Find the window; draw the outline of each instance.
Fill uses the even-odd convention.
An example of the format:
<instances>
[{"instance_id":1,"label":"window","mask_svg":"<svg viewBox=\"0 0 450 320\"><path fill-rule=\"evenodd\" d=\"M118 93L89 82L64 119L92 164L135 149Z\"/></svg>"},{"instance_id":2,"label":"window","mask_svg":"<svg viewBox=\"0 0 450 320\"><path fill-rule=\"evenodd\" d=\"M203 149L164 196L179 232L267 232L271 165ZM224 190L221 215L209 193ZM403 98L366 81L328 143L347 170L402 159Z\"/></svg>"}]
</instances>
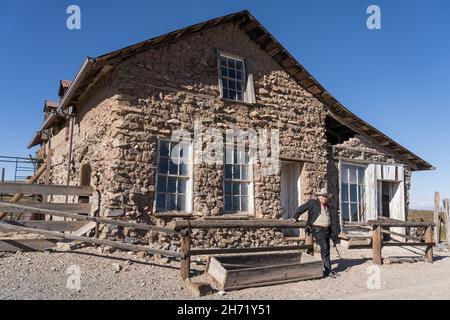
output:
<instances>
[{"instance_id":1,"label":"window","mask_svg":"<svg viewBox=\"0 0 450 320\"><path fill-rule=\"evenodd\" d=\"M344 164L341 168L341 216L343 221L348 222L360 222L365 221L366 217L365 216L364 189L364 183L365 167L349 165Z\"/></svg>"},{"instance_id":2,"label":"window","mask_svg":"<svg viewBox=\"0 0 450 320\"><path fill-rule=\"evenodd\" d=\"M175 142L160 140L158 155L156 207L156 211L170 211L170 210L191 212L191 192L192 188L191 167L191 145L187 148L175 148L180 142Z\"/></svg>"},{"instance_id":3,"label":"window","mask_svg":"<svg viewBox=\"0 0 450 320\"><path fill-rule=\"evenodd\" d=\"M249 71L249 63L241 58L234 57L231 55L220 53L218 58L219 70L219 82L221 90L221 97L224 99L249 103L255 103L256 101L253 82L253 76Z\"/></svg>"},{"instance_id":4,"label":"window","mask_svg":"<svg viewBox=\"0 0 450 320\"><path fill-rule=\"evenodd\" d=\"M251 181L252 173L249 156L249 152L244 150L239 150L235 147L227 147L226 152L224 179L224 201L225 213L238 213L242 212L253 213L252 196L252 185Z\"/></svg>"}]
</instances>

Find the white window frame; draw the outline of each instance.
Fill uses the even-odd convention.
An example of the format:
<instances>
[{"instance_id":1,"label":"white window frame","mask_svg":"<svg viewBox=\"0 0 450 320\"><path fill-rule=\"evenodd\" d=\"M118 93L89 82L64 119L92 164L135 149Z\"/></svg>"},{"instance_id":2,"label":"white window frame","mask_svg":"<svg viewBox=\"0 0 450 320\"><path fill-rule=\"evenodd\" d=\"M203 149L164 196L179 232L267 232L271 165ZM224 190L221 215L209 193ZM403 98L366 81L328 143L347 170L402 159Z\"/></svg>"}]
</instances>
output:
<instances>
[{"instance_id":1,"label":"white window frame","mask_svg":"<svg viewBox=\"0 0 450 320\"><path fill-rule=\"evenodd\" d=\"M225 177L226 171L226 153L227 155L226 149L232 147L234 152L238 147L236 144L232 145L227 143L225 146L224 158L223 173L223 184L222 188L223 196L223 213L226 215L248 215L255 216L254 201L254 172L253 159L249 156L249 161L247 165L248 167L248 180L234 179L230 179ZM248 211L227 211L225 203L226 199L225 189L225 185L227 182L248 183ZM245 152L249 152L247 147ZM230 196L233 198L233 195Z\"/></svg>"},{"instance_id":2,"label":"white window frame","mask_svg":"<svg viewBox=\"0 0 450 320\"><path fill-rule=\"evenodd\" d=\"M366 184L365 184L367 165L363 164L347 162L341 162L339 166L339 198L340 220L342 226L346 223L362 222L364 221L352 221L351 208L351 203L355 204L355 202L352 202L350 196L350 186L347 191L348 201L345 201L348 203L349 215L349 221L344 221L342 208L344 204L343 198L343 194L346 190L342 190L343 179L343 172L344 166L347 166L359 168L364 168L364 180L362 181L359 180L359 171L357 171L357 185L362 187L363 193L364 194L360 195L359 188L357 188L357 198L358 202L356 202L357 206L358 214L359 218L361 214L361 205L367 206L366 200L366 196L364 193ZM346 184L350 185L349 181L346 181ZM350 177L350 175L347 176Z\"/></svg>"},{"instance_id":3,"label":"white window frame","mask_svg":"<svg viewBox=\"0 0 450 320\"><path fill-rule=\"evenodd\" d=\"M179 141L174 141L170 139L158 139L157 158L156 172L155 185L155 193L153 209L153 213L168 211L166 210L161 211L157 209L158 191L158 181L160 176L169 177L182 178L187 179L186 188L186 193L185 206L185 210L167 210L170 211L180 211L188 213L193 213L193 175L194 161L193 142L189 139L189 162L187 165L188 173L187 171L187 176L182 176L166 174L162 174L159 172L160 158L161 143L162 141L174 143L179 143ZM170 159L170 153L169 156Z\"/></svg>"},{"instance_id":4,"label":"white window frame","mask_svg":"<svg viewBox=\"0 0 450 320\"><path fill-rule=\"evenodd\" d=\"M256 103L254 88L253 79L253 75L248 72L248 63L246 59L242 57L228 53L224 52L218 51L217 56L217 63L218 77L220 93L220 98L224 100L239 103L247 103L252 104ZM243 66L243 79L239 80L236 78L232 78L224 75L224 78L232 80L241 83L242 95L242 100L227 98L225 98L223 94L224 90L224 87L222 79L221 64L221 59L222 57L242 62Z\"/></svg>"}]
</instances>

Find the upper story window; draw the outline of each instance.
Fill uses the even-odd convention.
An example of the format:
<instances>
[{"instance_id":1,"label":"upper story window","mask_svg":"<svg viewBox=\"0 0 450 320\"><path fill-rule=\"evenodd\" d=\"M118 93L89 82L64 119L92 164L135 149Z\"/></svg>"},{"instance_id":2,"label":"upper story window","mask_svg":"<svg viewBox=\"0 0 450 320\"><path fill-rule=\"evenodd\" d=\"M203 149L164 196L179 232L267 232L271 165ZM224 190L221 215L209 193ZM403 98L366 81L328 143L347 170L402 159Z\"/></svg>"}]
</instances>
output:
<instances>
[{"instance_id":1,"label":"upper story window","mask_svg":"<svg viewBox=\"0 0 450 320\"><path fill-rule=\"evenodd\" d=\"M365 212L364 189L365 167L360 166L343 164L341 174L341 214L343 221L350 222L362 222L366 221Z\"/></svg>"},{"instance_id":2,"label":"upper story window","mask_svg":"<svg viewBox=\"0 0 450 320\"><path fill-rule=\"evenodd\" d=\"M158 153L158 167L156 201L156 211L180 211L191 212L192 188L192 163L191 158L192 150L192 144L187 148L174 148L180 143L160 139Z\"/></svg>"},{"instance_id":3,"label":"upper story window","mask_svg":"<svg viewBox=\"0 0 450 320\"><path fill-rule=\"evenodd\" d=\"M248 151L242 150L228 146L226 150L226 157L224 177L224 205L225 213L253 213L253 195L252 190L253 186L252 181L252 174L253 174Z\"/></svg>"},{"instance_id":4,"label":"upper story window","mask_svg":"<svg viewBox=\"0 0 450 320\"><path fill-rule=\"evenodd\" d=\"M253 103L255 102L253 84L253 79L252 75L247 73L245 60L243 59L220 53L219 58L219 62L221 94L222 98L229 100Z\"/></svg>"}]
</instances>

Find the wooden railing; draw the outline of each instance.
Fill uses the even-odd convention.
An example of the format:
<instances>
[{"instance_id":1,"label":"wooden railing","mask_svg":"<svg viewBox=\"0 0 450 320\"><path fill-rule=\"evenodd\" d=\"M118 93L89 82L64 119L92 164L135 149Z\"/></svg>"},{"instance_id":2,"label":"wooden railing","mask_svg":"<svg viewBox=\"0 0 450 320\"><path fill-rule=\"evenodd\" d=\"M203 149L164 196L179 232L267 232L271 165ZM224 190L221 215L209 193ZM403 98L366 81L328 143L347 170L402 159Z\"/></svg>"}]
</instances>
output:
<instances>
[{"instance_id":1,"label":"wooden railing","mask_svg":"<svg viewBox=\"0 0 450 320\"><path fill-rule=\"evenodd\" d=\"M247 248L211 248L191 249L191 243L192 229L226 229L235 228L246 229L269 228L306 228L306 221L301 221L295 222L279 220L267 219L235 220L207 220L200 219L196 220L180 220L169 223L168 227L181 233L181 252L185 255L181 259L180 272L182 279L189 279L191 271L191 257L201 255L211 255L237 253L271 252L284 251L289 251L308 250L313 251L313 236L308 234L304 240L304 245L286 246L259 247Z\"/></svg>"}]
</instances>

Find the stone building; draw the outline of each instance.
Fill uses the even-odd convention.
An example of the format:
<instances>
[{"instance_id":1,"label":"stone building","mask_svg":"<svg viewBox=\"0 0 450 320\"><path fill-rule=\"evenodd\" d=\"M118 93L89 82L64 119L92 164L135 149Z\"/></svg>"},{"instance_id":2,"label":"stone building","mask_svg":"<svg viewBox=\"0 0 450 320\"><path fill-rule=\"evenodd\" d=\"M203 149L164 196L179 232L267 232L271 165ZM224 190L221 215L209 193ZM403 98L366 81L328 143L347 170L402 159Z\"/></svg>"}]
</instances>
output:
<instances>
[{"instance_id":1,"label":"stone building","mask_svg":"<svg viewBox=\"0 0 450 320\"><path fill-rule=\"evenodd\" d=\"M249 12L243 11L184 28L98 57L86 59L73 81L61 81L59 91L60 100L58 107L46 107L44 122L28 146L41 145L38 156L43 157L51 152L51 173L46 183L80 185L90 184L101 193L100 215L163 224L173 218L237 215L271 218L289 218L299 204L325 186L334 196L331 202L345 233L345 225L370 219L380 214L403 220L407 218L411 172L421 170L430 170L432 166L349 111L327 92ZM206 163L196 160L197 155L189 139L183 140L185 148L174 156L187 161L173 161L173 148L179 144L171 137L174 131L182 129L193 135L201 127L204 146L208 128L223 135L230 129L253 130L257 132L279 133L279 169L273 174L264 174L264 168L270 165L250 156L248 148L239 148L234 144L228 145L225 154L234 155L222 163ZM244 245L265 244L282 241L283 235L278 232L263 238L261 234L245 235L239 231L223 231L224 245L239 242ZM215 245L218 241L214 234L203 234L203 240Z\"/></svg>"}]
</instances>

